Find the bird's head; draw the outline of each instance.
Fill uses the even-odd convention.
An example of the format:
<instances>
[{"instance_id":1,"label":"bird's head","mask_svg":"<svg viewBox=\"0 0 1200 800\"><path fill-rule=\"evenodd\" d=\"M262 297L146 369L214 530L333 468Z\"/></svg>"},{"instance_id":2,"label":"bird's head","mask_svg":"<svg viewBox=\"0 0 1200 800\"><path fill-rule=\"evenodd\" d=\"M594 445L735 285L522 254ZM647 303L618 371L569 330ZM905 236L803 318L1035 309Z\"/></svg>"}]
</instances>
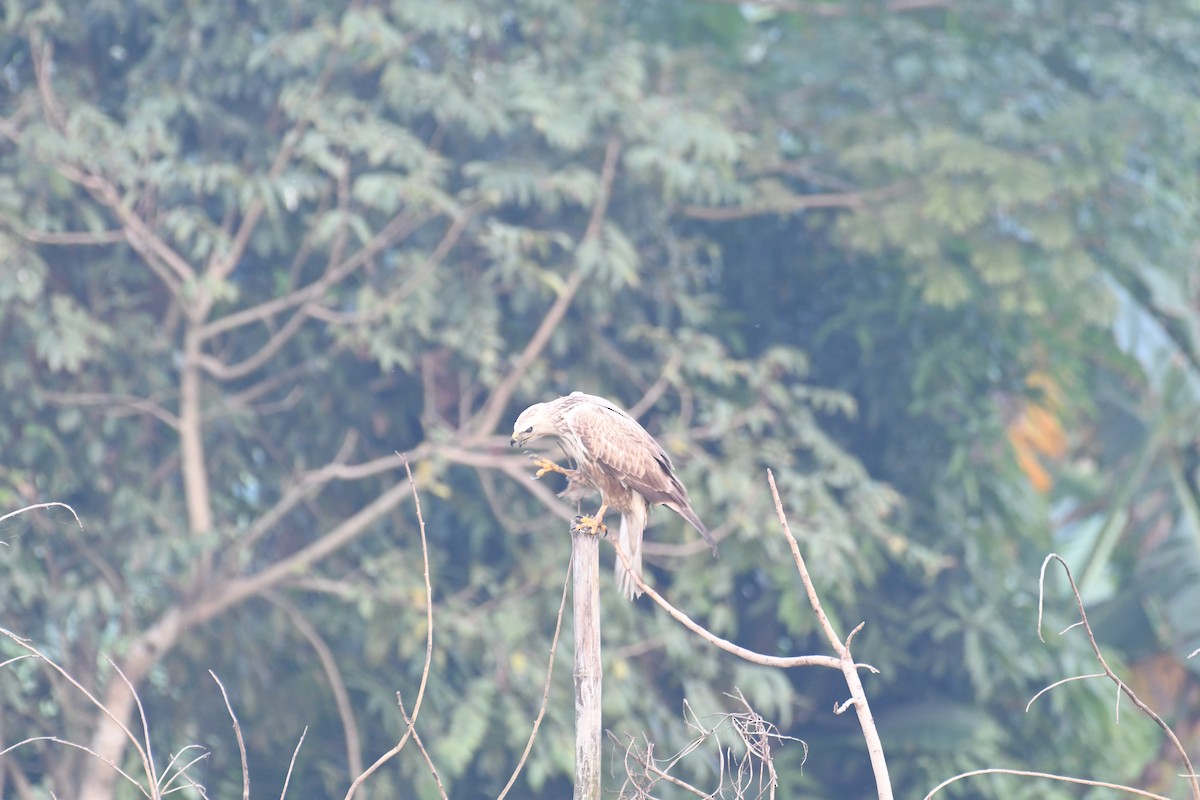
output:
<instances>
[{"instance_id":1,"label":"bird's head","mask_svg":"<svg viewBox=\"0 0 1200 800\"><path fill-rule=\"evenodd\" d=\"M523 446L542 437L554 435L555 431L552 423L550 407L545 403L537 403L524 410L517 418L510 441L510 446Z\"/></svg>"}]
</instances>

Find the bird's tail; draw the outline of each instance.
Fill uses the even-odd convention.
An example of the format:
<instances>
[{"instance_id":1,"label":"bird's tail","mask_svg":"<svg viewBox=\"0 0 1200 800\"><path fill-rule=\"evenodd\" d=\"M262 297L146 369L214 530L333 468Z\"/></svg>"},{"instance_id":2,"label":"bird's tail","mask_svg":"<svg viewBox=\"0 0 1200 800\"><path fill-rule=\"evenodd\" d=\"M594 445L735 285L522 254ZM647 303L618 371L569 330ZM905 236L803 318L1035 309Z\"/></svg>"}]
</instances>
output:
<instances>
[{"instance_id":1,"label":"bird's tail","mask_svg":"<svg viewBox=\"0 0 1200 800\"><path fill-rule=\"evenodd\" d=\"M667 502L666 505L681 516L699 532L709 546L713 556L718 556L718 550L716 542L710 533L689 505L685 503Z\"/></svg>"},{"instance_id":2,"label":"bird's tail","mask_svg":"<svg viewBox=\"0 0 1200 800\"><path fill-rule=\"evenodd\" d=\"M628 570L618 553L615 559L615 579L620 591L631 601L643 595L634 576L642 577L642 542L648 514L648 506L644 503L635 502L631 511L622 513L619 532L615 545L628 561L629 565Z\"/></svg>"}]
</instances>

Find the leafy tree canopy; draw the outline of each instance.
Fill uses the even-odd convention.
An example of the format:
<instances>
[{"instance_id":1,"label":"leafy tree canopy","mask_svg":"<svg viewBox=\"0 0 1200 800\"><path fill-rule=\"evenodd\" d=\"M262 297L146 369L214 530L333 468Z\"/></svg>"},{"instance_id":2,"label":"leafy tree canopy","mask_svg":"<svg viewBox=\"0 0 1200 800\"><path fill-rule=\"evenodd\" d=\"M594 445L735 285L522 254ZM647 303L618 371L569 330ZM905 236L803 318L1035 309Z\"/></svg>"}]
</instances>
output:
<instances>
[{"instance_id":1,"label":"leafy tree canopy","mask_svg":"<svg viewBox=\"0 0 1200 800\"><path fill-rule=\"evenodd\" d=\"M1149 404L1163 352L1196 363L1195 317L1178 295L1195 251L1198 13L1176 2L1016 3L637 3L453 0L352 4L71 2L8 5L0 160L1 507L56 498L78 510L85 529L52 520L0 531L2 625L35 642L132 727L136 685L159 750L200 743L214 754L200 771L212 797L237 793L242 776L210 669L227 685L245 732L256 785L280 785L297 737L310 726L292 778L293 793L332 797L405 730L394 692L410 704L423 668L426 628L420 542L402 457L412 466L427 526L436 638L420 729L453 797L495 796L509 776L537 705L566 562L568 508L507 447L507 425L524 404L579 388L630 406L673 454L698 509L724 542L717 561L670 515L657 514L648 549L653 582L717 633L765 652L798 653L820 645L763 485L771 466L840 629L866 621L855 651L882 671L868 682L901 795L922 791L956 771L1004 763L1085 775L1125 754L1103 779L1131 779L1152 755L1154 732L1136 720L1114 725L1109 694L1084 683L1062 687L1025 714L1024 703L1041 685L1090 670L1084 640L1035 640L1036 567L1051 545L1051 508L1104 501L1107 487L1072 476L1085 457L1121 468L1113 452L1083 441L1052 491L1038 459L1064 456L1062 426L1105 416L1089 390L1104 381ZM605 602L606 728L651 736L664 754L684 745L680 699L704 713L728 707L736 686L759 712L815 746L801 772L799 747L777 759L788 791L842 797L867 794L865 761L829 676L753 669L715 654L663 616L610 593ZM118 729L36 660L0 672L4 743L48 731L136 769ZM0 780L94 800L131 794L104 762L40 741L8 755ZM570 671L559 667L546 720L521 780L523 796L562 797L572 772ZM420 756L409 751L364 787L369 796L435 795ZM970 785L970 797L1074 796L1000 779ZM1157 362L1132 345L1129 328L1167 331ZM1193 426L1176 440L1157 465L1194 445ZM1186 475L1169 520L1186 519ZM682 766L690 779L712 777L698 760ZM1113 550L1088 549L1101 571Z\"/></svg>"}]
</instances>

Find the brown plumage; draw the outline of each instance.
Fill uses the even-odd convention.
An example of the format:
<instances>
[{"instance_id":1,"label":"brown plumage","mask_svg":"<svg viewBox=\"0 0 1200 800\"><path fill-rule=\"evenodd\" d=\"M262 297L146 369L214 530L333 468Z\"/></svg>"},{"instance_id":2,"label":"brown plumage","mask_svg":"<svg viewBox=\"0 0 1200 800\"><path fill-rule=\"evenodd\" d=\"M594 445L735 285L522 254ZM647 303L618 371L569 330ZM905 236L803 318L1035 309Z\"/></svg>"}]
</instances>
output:
<instances>
[{"instance_id":1,"label":"brown plumage","mask_svg":"<svg viewBox=\"0 0 1200 800\"><path fill-rule=\"evenodd\" d=\"M570 395L530 406L516 419L510 445L523 446L542 438L555 438L576 466L574 471L561 470L570 478L598 491L602 504L594 519L598 528L606 510L611 508L621 513L621 524L615 544L626 556L634 574L640 576L642 569L642 537L651 505L665 505L688 521L704 538L716 556L715 542L692 508L686 490L674 473L672 460L658 442L631 416L609 401L596 396L575 392ZM618 556L615 570L618 587L630 600L641 595L635 581Z\"/></svg>"}]
</instances>

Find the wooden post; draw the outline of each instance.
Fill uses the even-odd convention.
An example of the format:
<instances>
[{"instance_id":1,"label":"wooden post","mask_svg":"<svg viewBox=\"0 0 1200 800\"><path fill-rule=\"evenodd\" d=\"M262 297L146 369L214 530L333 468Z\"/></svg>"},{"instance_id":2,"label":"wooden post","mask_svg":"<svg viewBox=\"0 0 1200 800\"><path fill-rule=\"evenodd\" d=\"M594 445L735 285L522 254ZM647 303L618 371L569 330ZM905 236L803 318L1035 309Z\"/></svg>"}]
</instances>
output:
<instances>
[{"instance_id":1,"label":"wooden post","mask_svg":"<svg viewBox=\"0 0 1200 800\"><path fill-rule=\"evenodd\" d=\"M601 712L602 678L598 576L599 535L589 531L581 532L572 526L574 635L575 639L574 674L576 713L576 748L574 800L601 800Z\"/></svg>"}]
</instances>

